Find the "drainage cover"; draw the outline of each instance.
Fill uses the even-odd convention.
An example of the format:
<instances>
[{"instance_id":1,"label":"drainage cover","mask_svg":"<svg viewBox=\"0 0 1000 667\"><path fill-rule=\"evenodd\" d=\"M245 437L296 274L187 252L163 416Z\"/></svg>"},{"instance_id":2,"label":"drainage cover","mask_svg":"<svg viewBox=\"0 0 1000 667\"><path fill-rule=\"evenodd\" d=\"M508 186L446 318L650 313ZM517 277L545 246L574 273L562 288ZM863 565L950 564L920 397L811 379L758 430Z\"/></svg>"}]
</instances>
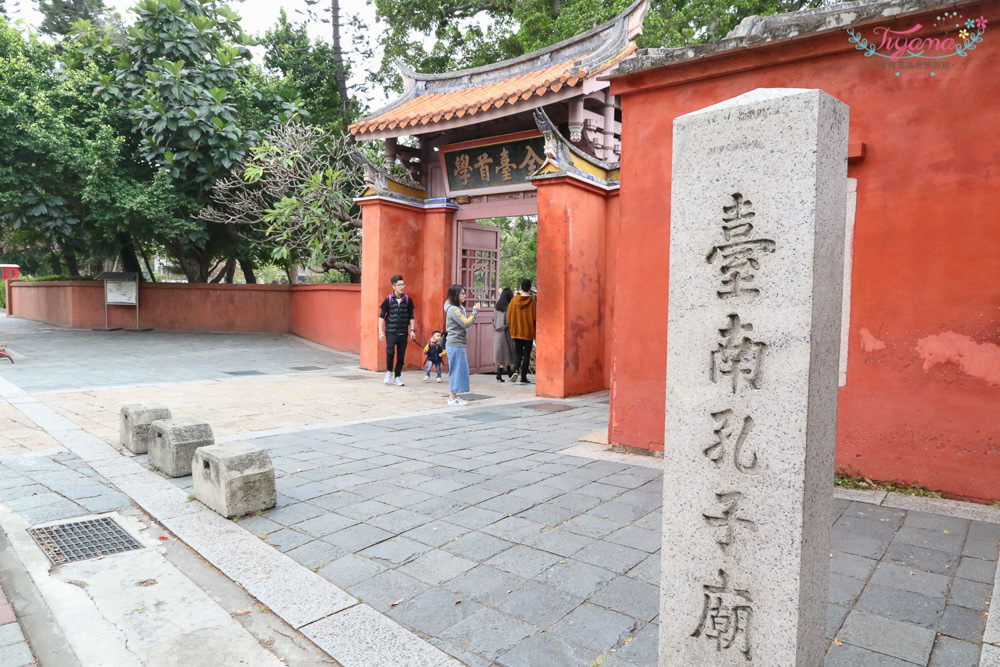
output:
<instances>
[{"instance_id":1,"label":"drainage cover","mask_svg":"<svg viewBox=\"0 0 1000 667\"><path fill-rule=\"evenodd\" d=\"M264 375L264 373L260 371L254 370L240 370L236 371L224 371L223 373L234 376Z\"/></svg>"},{"instance_id":2,"label":"drainage cover","mask_svg":"<svg viewBox=\"0 0 1000 667\"><path fill-rule=\"evenodd\" d=\"M110 554L139 549L142 546L110 518L105 517L38 528L27 529L29 533L54 565L94 558Z\"/></svg>"},{"instance_id":3,"label":"drainage cover","mask_svg":"<svg viewBox=\"0 0 1000 667\"><path fill-rule=\"evenodd\" d=\"M291 366L292 370L301 371L306 371L323 370L323 367L317 366L300 366L298 367L292 367Z\"/></svg>"}]
</instances>

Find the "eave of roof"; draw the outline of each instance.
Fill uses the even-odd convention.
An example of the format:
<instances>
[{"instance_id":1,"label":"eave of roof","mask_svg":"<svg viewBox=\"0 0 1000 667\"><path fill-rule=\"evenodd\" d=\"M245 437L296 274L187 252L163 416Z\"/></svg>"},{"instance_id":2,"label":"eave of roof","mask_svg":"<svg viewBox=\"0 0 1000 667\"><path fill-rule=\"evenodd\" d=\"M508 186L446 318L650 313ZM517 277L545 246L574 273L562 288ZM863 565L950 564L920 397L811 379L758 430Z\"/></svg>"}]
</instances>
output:
<instances>
[{"instance_id":1,"label":"eave of roof","mask_svg":"<svg viewBox=\"0 0 1000 667\"><path fill-rule=\"evenodd\" d=\"M378 133L428 127L438 123L468 117L535 98L541 98L574 87L619 63L635 51L634 41L641 32L642 20L648 10L649 0L637 0L616 18L578 36L523 56L483 67L442 74L420 74L404 70L405 92L398 100L348 128L356 137L361 138Z\"/></svg>"},{"instance_id":2,"label":"eave of roof","mask_svg":"<svg viewBox=\"0 0 1000 667\"><path fill-rule=\"evenodd\" d=\"M696 61L766 44L806 38L870 22L968 4L975 4L980 0L874 0L859 0L815 9L774 15L766 17L752 16L746 18L724 38L715 42L686 47L643 49L599 78L609 81L664 67L681 66Z\"/></svg>"}]
</instances>

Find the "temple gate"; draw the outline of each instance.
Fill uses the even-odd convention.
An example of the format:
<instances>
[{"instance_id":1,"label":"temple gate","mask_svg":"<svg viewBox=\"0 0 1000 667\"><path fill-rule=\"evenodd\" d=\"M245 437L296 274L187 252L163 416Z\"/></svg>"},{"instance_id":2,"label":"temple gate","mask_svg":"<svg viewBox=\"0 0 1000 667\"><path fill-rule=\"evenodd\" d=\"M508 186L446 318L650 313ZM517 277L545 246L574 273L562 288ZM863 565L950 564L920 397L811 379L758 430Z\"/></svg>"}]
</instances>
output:
<instances>
[{"instance_id":1,"label":"temple gate","mask_svg":"<svg viewBox=\"0 0 1000 667\"><path fill-rule=\"evenodd\" d=\"M377 338L376 307L389 290L389 276L402 273L417 307L417 336L422 345L433 330L444 327L443 304L449 283L460 282L483 307L469 339L470 368L481 371L493 369L491 312L499 291L500 238L498 228L475 222L485 218L538 215L538 302L536 391L540 395L562 397L606 388L609 384L612 283L605 278L617 235L621 119L618 101L608 93L609 83L596 78L633 52L649 0L638 0L615 19L553 46L498 64L443 74L419 74L405 69L403 96L349 128L358 141L385 139L386 169L366 164L368 186L358 201L363 210L361 363L364 368L383 370L385 361ZM416 367L420 357L411 351L409 367Z\"/></svg>"}]
</instances>

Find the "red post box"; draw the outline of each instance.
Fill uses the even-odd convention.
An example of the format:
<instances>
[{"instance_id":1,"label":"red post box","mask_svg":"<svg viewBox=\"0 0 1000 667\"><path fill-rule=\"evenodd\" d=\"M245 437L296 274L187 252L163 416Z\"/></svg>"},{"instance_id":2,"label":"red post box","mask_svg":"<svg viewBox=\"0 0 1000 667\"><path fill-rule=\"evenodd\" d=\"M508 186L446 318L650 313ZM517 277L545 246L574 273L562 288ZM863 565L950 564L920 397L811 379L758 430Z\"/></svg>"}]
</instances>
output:
<instances>
[{"instance_id":1,"label":"red post box","mask_svg":"<svg viewBox=\"0 0 1000 667\"><path fill-rule=\"evenodd\" d=\"M19 265L9 264L0 264L0 279L5 280L19 277Z\"/></svg>"}]
</instances>

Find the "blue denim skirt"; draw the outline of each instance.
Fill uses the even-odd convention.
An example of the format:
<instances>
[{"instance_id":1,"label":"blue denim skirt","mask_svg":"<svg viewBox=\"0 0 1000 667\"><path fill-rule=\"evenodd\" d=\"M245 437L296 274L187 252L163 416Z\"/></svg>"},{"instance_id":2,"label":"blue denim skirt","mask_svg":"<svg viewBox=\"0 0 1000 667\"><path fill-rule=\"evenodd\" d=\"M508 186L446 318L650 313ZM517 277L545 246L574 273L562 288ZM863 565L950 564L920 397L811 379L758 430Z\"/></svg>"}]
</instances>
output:
<instances>
[{"instance_id":1,"label":"blue denim skirt","mask_svg":"<svg viewBox=\"0 0 1000 667\"><path fill-rule=\"evenodd\" d=\"M449 367L449 381L450 393L455 394L466 393L470 391L469 367L466 348L462 347L455 347L447 346L446 348Z\"/></svg>"}]
</instances>

